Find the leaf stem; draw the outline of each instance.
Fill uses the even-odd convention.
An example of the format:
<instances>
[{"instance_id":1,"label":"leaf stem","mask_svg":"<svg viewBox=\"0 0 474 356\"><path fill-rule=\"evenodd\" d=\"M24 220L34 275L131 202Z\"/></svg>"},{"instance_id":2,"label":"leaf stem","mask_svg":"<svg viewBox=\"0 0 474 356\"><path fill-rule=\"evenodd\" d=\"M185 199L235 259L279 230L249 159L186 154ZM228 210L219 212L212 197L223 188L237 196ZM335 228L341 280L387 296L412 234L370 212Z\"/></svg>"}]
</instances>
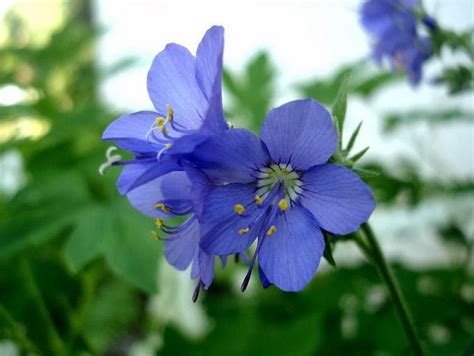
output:
<instances>
[{"instance_id":1,"label":"leaf stem","mask_svg":"<svg viewBox=\"0 0 474 356\"><path fill-rule=\"evenodd\" d=\"M364 223L361 228L367 239L368 245L370 246L372 259L378 270L389 291L391 298L395 305L396 311L415 355L420 356L424 355L424 352L415 330L414 324L403 296L394 275L384 255L372 229L368 223Z\"/></svg>"}]
</instances>

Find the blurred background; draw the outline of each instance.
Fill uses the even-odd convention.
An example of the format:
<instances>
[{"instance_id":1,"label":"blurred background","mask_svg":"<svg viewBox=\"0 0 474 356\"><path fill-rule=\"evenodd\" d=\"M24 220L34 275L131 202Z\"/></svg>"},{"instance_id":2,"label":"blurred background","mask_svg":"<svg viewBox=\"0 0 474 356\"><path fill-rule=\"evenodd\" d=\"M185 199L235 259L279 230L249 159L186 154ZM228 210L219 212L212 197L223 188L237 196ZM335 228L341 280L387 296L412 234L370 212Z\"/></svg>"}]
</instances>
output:
<instances>
[{"instance_id":1,"label":"blurred background","mask_svg":"<svg viewBox=\"0 0 474 356\"><path fill-rule=\"evenodd\" d=\"M400 355L409 353L408 344L387 293L374 267L368 264L353 242L341 238L332 248L336 267L324 261L316 277L302 293L285 293L273 288L264 291L255 277L244 295L239 288L247 267L233 263L218 272L213 285L195 305L190 301L194 285L187 272L177 272L164 262L161 242L149 238L153 222L134 211L114 187L120 170L109 170L104 177L97 174L108 145L100 140L103 129L121 113L152 108L146 89L146 74L154 56L169 42L181 43L193 52L208 27L218 23L226 28L224 103L227 118L235 125L257 131L268 109L297 98L312 97L330 107L347 72L352 72L345 138L363 121L355 151L371 146L358 167L378 172L363 177L373 189L379 206L370 220L393 266L429 355L473 354L474 316L474 263L472 252L474 229L474 98L471 91L450 95L445 87L433 85L434 75L443 67L468 61L467 57L446 51L441 59L428 62L423 83L415 90L402 75L390 73L369 63L370 42L358 23L359 0L199 2L184 1L38 0L0 2L0 354L105 355ZM474 27L474 2L470 0L425 1L425 6L443 27L461 31Z\"/></svg>"}]
</instances>

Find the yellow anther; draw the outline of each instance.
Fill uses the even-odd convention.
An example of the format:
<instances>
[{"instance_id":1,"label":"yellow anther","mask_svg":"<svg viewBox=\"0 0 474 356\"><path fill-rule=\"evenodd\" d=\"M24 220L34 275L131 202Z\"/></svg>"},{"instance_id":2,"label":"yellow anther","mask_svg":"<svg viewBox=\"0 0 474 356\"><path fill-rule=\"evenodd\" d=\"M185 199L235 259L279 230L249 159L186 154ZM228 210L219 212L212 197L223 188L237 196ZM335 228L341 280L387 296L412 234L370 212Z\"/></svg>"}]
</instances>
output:
<instances>
[{"instance_id":1,"label":"yellow anther","mask_svg":"<svg viewBox=\"0 0 474 356\"><path fill-rule=\"evenodd\" d=\"M255 195L255 201L257 205L261 205L263 204L263 200L259 195Z\"/></svg>"},{"instance_id":2,"label":"yellow anther","mask_svg":"<svg viewBox=\"0 0 474 356\"><path fill-rule=\"evenodd\" d=\"M163 220L162 220L158 218L154 221L156 227L160 229L162 228L164 224Z\"/></svg>"},{"instance_id":3,"label":"yellow anther","mask_svg":"<svg viewBox=\"0 0 474 356\"><path fill-rule=\"evenodd\" d=\"M158 233L154 231L151 231L151 235L153 239L158 240L160 239L160 237Z\"/></svg>"},{"instance_id":4,"label":"yellow anther","mask_svg":"<svg viewBox=\"0 0 474 356\"><path fill-rule=\"evenodd\" d=\"M164 145L166 149L168 149L173 146L172 145L171 143L167 143Z\"/></svg>"},{"instance_id":5,"label":"yellow anther","mask_svg":"<svg viewBox=\"0 0 474 356\"><path fill-rule=\"evenodd\" d=\"M171 122L173 120L174 112L173 107L172 109L171 105L167 105L167 118L168 122Z\"/></svg>"},{"instance_id":6,"label":"yellow anther","mask_svg":"<svg viewBox=\"0 0 474 356\"><path fill-rule=\"evenodd\" d=\"M245 209L243 205L239 204L235 204L234 206L234 210L238 215L242 215L245 211Z\"/></svg>"},{"instance_id":7,"label":"yellow anther","mask_svg":"<svg viewBox=\"0 0 474 356\"><path fill-rule=\"evenodd\" d=\"M267 230L266 234L267 236L271 236L272 235L276 232L277 232L277 229L275 225L273 225Z\"/></svg>"},{"instance_id":8,"label":"yellow anther","mask_svg":"<svg viewBox=\"0 0 474 356\"><path fill-rule=\"evenodd\" d=\"M165 213L169 213L169 211L170 211L168 207L162 203L159 203L155 205L154 208L158 210L162 210Z\"/></svg>"},{"instance_id":9,"label":"yellow anther","mask_svg":"<svg viewBox=\"0 0 474 356\"><path fill-rule=\"evenodd\" d=\"M163 117L157 117L155 121L155 123L159 128L160 126L160 130L166 123L166 119Z\"/></svg>"},{"instance_id":10,"label":"yellow anther","mask_svg":"<svg viewBox=\"0 0 474 356\"><path fill-rule=\"evenodd\" d=\"M249 232L249 228L247 227L248 228L244 228L239 230L239 234L242 235L247 234Z\"/></svg>"},{"instance_id":11,"label":"yellow anther","mask_svg":"<svg viewBox=\"0 0 474 356\"><path fill-rule=\"evenodd\" d=\"M288 208L288 203L286 199L281 199L278 204L279 209L282 211L286 211Z\"/></svg>"}]
</instances>

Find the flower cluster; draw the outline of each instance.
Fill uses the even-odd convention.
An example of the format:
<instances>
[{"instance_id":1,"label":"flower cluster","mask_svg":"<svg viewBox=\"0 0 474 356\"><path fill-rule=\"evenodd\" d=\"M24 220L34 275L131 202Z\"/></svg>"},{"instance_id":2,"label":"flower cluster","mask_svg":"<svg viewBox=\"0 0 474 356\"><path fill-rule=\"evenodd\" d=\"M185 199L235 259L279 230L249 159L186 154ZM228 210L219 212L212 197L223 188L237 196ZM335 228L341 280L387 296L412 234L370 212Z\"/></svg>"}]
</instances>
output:
<instances>
[{"instance_id":1,"label":"flower cluster","mask_svg":"<svg viewBox=\"0 0 474 356\"><path fill-rule=\"evenodd\" d=\"M262 126L259 138L245 129L230 129L223 116L221 88L223 45L223 28L213 26L205 35L198 47L195 57L182 46L170 44L155 58L148 75L148 91L156 111L144 111L122 116L108 126L102 138L132 153L135 158L126 161L108 151L108 162L101 167L102 171L110 166L124 166L117 187L137 210L154 218L158 231L153 236L164 240L166 259L180 271L191 266L191 277L197 281L194 300L202 285L207 289L213 281L216 256L225 264L227 256L234 255L245 261L248 249L257 241L242 288L246 288L256 261L262 283L265 288L272 284L285 291L300 291L314 276L325 248L323 232L339 235L355 232L369 217L375 206L371 191L352 170L327 162L336 151L338 136L329 112L313 99L293 101L269 112ZM165 220L171 217L181 217L182 223L172 226Z\"/></svg>"},{"instance_id":2,"label":"flower cluster","mask_svg":"<svg viewBox=\"0 0 474 356\"><path fill-rule=\"evenodd\" d=\"M422 12L420 0L368 0L361 6L361 24L373 39L373 57L376 62L380 64L386 57L390 63L393 70L406 72L412 85L417 85L421 79L422 75L422 69L423 63L432 55L432 45L429 37L420 35L418 25L418 18L417 14ZM433 29L436 25L433 19L423 15L421 21L428 29Z\"/></svg>"}]
</instances>

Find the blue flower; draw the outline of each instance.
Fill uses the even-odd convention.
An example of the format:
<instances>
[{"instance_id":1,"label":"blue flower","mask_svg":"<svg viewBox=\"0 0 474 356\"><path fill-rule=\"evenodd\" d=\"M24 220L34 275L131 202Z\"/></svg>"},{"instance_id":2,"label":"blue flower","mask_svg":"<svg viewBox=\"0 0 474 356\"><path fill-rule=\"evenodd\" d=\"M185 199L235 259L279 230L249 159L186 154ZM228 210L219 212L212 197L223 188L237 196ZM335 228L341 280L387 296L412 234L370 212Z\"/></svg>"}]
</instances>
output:
<instances>
[{"instance_id":1,"label":"blue flower","mask_svg":"<svg viewBox=\"0 0 474 356\"><path fill-rule=\"evenodd\" d=\"M142 111L122 116L109 125L103 135L103 140L114 141L117 146L133 153L134 159L126 162L118 160L107 163L111 165L126 165L117 184L120 192L126 194L135 188L167 173L182 169L179 160L182 155L191 152L196 144L203 142L208 135L228 129L223 115L221 90L223 43L223 27L212 27L206 33L198 47L196 58L186 48L176 44L168 44L165 49L156 56L148 73L147 86L149 95L156 111Z\"/></svg>"},{"instance_id":2,"label":"blue flower","mask_svg":"<svg viewBox=\"0 0 474 356\"><path fill-rule=\"evenodd\" d=\"M273 284L286 291L297 291L303 289L316 272L325 247L322 230L337 234L347 234L353 232L368 219L375 206L374 200L369 189L356 174L344 167L326 163L336 150L338 137L329 113L324 107L311 99L291 102L271 111L267 116L260 131L260 139L246 129L234 129L211 137L195 148L194 161L217 186L206 197L201 218L201 247L206 253L214 255L227 255L244 251L258 238L257 248L242 287L246 288L254 264L258 256L260 277L264 287Z\"/></svg>"},{"instance_id":3,"label":"blue flower","mask_svg":"<svg viewBox=\"0 0 474 356\"><path fill-rule=\"evenodd\" d=\"M361 9L361 23L365 29L373 39L373 56L375 61L380 64L384 58L388 59L393 70L406 72L412 85L418 84L421 79L423 63L432 55L432 48L431 43L428 37L418 35L416 11L420 6L419 0L368 0L363 5Z\"/></svg>"},{"instance_id":4,"label":"blue flower","mask_svg":"<svg viewBox=\"0 0 474 356\"><path fill-rule=\"evenodd\" d=\"M223 47L224 43L222 27L211 27L200 42L195 58L186 48L176 44L168 44L165 49L156 56L148 74L147 86L149 95L156 111L142 111L122 116L109 125L103 135L103 140L114 141L117 146L132 153L135 158L124 162L119 155L112 155L112 149L107 152L108 162L101 166L101 171L111 166L125 166L117 183L120 194L126 194L131 204L141 212L156 219L154 224L168 235L165 239L165 255L169 263L181 271L192 264L191 277L198 280L194 298L197 298L201 283L208 289L214 275L214 256L206 253L199 248L200 228L197 218L201 212L201 208L192 197L192 185L186 170L188 165L185 157L200 143L213 134L226 131L228 128L223 116L221 86ZM169 226L162 220L174 216L188 217L183 223L177 226Z\"/></svg>"}]
</instances>

